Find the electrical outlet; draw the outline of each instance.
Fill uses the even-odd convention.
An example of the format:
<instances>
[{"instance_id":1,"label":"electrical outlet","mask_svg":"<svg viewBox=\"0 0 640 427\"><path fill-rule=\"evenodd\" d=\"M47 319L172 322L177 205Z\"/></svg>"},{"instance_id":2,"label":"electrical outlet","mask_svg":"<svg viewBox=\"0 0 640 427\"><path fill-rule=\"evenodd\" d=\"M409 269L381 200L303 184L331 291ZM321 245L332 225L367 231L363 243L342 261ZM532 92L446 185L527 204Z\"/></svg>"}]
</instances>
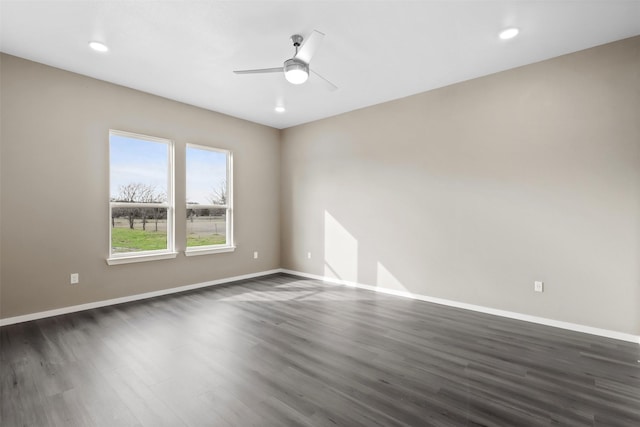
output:
<instances>
[{"instance_id":1,"label":"electrical outlet","mask_svg":"<svg viewBox=\"0 0 640 427\"><path fill-rule=\"evenodd\" d=\"M541 281L534 281L534 291L537 292L543 292L544 290L544 283Z\"/></svg>"},{"instance_id":2,"label":"electrical outlet","mask_svg":"<svg viewBox=\"0 0 640 427\"><path fill-rule=\"evenodd\" d=\"M77 273L72 273L70 276L70 284L78 284L79 282L79 274Z\"/></svg>"},{"instance_id":3,"label":"electrical outlet","mask_svg":"<svg viewBox=\"0 0 640 427\"><path fill-rule=\"evenodd\" d=\"M312 258L311 253L312 252L308 252L307 255L307 259L311 259Z\"/></svg>"},{"instance_id":4,"label":"electrical outlet","mask_svg":"<svg viewBox=\"0 0 640 427\"><path fill-rule=\"evenodd\" d=\"M258 259L259 255L258 256L258 251L254 251L253 256L254 259Z\"/></svg>"}]
</instances>

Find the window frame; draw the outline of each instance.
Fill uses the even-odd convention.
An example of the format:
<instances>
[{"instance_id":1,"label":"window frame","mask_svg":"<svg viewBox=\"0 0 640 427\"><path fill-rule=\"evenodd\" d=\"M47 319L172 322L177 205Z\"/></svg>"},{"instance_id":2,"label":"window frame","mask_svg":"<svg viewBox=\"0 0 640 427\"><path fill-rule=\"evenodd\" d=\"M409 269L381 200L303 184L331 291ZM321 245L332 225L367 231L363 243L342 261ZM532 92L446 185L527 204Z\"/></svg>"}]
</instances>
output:
<instances>
[{"instance_id":1,"label":"window frame","mask_svg":"<svg viewBox=\"0 0 640 427\"><path fill-rule=\"evenodd\" d=\"M189 209L226 209L226 240L225 244L188 247L187 222L188 218L185 214L185 256L195 256L235 251L233 219L233 153L229 150L199 144L187 143L185 147L185 212ZM186 201L186 195L188 191L186 158L189 148L222 153L226 154L226 172L227 194L227 201L226 205L222 205L210 204L206 205L202 204L191 204Z\"/></svg>"},{"instance_id":2,"label":"window frame","mask_svg":"<svg viewBox=\"0 0 640 427\"><path fill-rule=\"evenodd\" d=\"M108 204L109 234L109 255L106 262L112 265L176 258L177 254L175 247L175 142L169 139L113 129L109 129L109 157L108 166L109 188ZM116 202L111 200L112 191L111 184L111 136L114 135L167 145L167 193L166 202L144 203ZM167 231L167 249L153 250L134 252L113 253L112 230L112 217L114 208L158 208L167 209L166 227Z\"/></svg>"}]
</instances>

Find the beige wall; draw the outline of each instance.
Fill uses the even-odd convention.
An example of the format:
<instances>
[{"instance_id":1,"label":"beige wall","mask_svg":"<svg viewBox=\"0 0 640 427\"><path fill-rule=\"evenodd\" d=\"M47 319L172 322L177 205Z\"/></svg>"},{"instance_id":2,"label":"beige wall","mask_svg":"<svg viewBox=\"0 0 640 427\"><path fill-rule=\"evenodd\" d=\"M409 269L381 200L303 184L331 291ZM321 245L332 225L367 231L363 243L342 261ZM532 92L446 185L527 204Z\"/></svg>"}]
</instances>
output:
<instances>
[{"instance_id":1,"label":"beige wall","mask_svg":"<svg viewBox=\"0 0 640 427\"><path fill-rule=\"evenodd\" d=\"M640 334L640 37L607 45L285 130L282 145L282 266L289 269L415 293L632 334ZM546 288L542 295L533 292L533 280L544 280Z\"/></svg>"},{"instance_id":2,"label":"beige wall","mask_svg":"<svg viewBox=\"0 0 640 427\"><path fill-rule=\"evenodd\" d=\"M10 56L1 55L1 233L0 314L3 318L273 269L280 267L279 192L279 131L266 127ZM232 150L234 154L235 222L237 250L233 253L188 257L180 254L176 259L123 265L109 266L105 262L108 252L108 132L110 128L172 139L176 145L176 201L184 200L184 147L187 142ZM184 249L185 231L180 225L185 221L185 211L176 209L176 240L178 249ZM80 285L69 285L69 273L80 273ZM260 259L254 260L252 256L254 250L260 251Z\"/></svg>"}]
</instances>

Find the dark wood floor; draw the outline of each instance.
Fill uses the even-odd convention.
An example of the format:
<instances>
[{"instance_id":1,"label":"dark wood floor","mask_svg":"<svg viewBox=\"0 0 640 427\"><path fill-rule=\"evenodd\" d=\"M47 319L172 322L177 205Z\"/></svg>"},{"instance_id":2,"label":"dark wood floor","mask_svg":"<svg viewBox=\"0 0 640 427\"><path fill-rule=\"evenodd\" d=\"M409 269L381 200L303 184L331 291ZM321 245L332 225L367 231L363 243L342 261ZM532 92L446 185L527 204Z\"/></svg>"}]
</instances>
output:
<instances>
[{"instance_id":1,"label":"dark wood floor","mask_svg":"<svg viewBox=\"0 0 640 427\"><path fill-rule=\"evenodd\" d=\"M282 275L277 275L228 285L29 322L1 328L1 426L13 426L518 426L640 426L640 346L633 344L391 296Z\"/></svg>"}]
</instances>

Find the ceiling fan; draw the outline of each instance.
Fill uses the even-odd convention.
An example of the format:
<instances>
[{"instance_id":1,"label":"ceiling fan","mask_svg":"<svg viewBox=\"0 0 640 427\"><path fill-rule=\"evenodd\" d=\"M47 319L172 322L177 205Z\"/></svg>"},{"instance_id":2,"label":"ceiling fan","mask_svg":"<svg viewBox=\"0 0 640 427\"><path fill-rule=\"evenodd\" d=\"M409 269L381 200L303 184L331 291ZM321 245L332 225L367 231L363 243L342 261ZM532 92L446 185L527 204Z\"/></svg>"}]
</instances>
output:
<instances>
[{"instance_id":1,"label":"ceiling fan","mask_svg":"<svg viewBox=\"0 0 640 427\"><path fill-rule=\"evenodd\" d=\"M270 73L284 72L286 80L293 84L301 84L307 81L310 72L317 76L327 85L330 90L336 90L338 87L319 74L314 71L310 70L309 65L312 58L323 39L325 35L315 29L313 32L303 44L303 37L300 35L291 35L291 40L295 49L295 53L293 57L285 61L283 67L245 70L235 70L234 73L239 74L247 74Z\"/></svg>"}]
</instances>

